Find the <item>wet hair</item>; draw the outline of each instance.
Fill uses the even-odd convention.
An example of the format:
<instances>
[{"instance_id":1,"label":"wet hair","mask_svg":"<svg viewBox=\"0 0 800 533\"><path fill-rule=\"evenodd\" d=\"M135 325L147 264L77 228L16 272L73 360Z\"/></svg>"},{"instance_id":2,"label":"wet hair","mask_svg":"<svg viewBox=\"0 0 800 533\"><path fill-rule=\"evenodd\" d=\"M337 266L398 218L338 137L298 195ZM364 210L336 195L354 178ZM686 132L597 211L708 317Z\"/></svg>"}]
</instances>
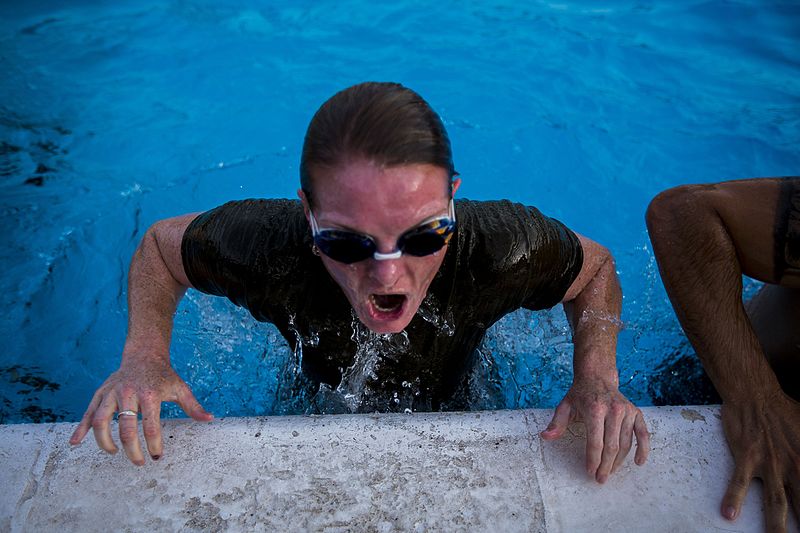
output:
<instances>
[{"instance_id":1,"label":"wet hair","mask_svg":"<svg viewBox=\"0 0 800 533\"><path fill-rule=\"evenodd\" d=\"M454 168L449 138L440 118L423 98L415 92L397 83L383 82L365 82L342 90L325 102L313 116L305 136L300 165L301 187L308 201L312 203L312 173L319 168L334 168L352 158L364 158L381 166L390 167L411 164L431 164L445 169L448 173L448 187L451 194L453 178L457 174Z\"/></svg>"}]
</instances>

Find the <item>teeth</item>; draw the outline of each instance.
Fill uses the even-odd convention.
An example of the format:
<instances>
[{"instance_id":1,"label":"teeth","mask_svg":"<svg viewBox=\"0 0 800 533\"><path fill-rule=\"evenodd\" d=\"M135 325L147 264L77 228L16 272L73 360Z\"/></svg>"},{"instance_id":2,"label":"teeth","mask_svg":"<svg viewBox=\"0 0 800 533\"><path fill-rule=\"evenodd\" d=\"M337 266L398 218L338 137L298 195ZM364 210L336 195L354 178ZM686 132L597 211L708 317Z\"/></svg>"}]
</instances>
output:
<instances>
[{"instance_id":1,"label":"teeth","mask_svg":"<svg viewBox=\"0 0 800 533\"><path fill-rule=\"evenodd\" d=\"M398 309L403 301L403 296L399 295L386 295L383 297L376 297L376 295L370 295L370 300L379 312L390 312Z\"/></svg>"}]
</instances>

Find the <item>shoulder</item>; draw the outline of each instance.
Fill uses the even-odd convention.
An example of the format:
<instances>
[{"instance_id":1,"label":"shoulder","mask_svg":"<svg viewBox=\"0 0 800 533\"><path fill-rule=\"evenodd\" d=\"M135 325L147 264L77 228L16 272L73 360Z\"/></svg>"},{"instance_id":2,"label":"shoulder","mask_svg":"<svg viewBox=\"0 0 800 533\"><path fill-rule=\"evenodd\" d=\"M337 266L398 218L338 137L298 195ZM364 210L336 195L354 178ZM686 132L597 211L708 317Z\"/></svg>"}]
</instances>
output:
<instances>
[{"instance_id":1,"label":"shoulder","mask_svg":"<svg viewBox=\"0 0 800 533\"><path fill-rule=\"evenodd\" d=\"M229 202L199 215L188 227L183 237L182 248L184 262L219 262L227 264L229 268L239 265L255 268L264 268L267 263L273 264L277 261L283 262L297 262L298 251L306 248L310 250L310 235L300 202L286 199L248 199Z\"/></svg>"},{"instance_id":2,"label":"shoulder","mask_svg":"<svg viewBox=\"0 0 800 533\"><path fill-rule=\"evenodd\" d=\"M278 199L247 199L231 201L203 213L195 219L192 225L197 226L222 225L233 225L240 226L247 225L257 227L267 227L273 224L280 224L290 222L295 218L304 219L302 205L298 200Z\"/></svg>"},{"instance_id":3,"label":"shoulder","mask_svg":"<svg viewBox=\"0 0 800 533\"><path fill-rule=\"evenodd\" d=\"M460 236L470 250L507 263L555 245L574 246L578 241L576 236L558 220L545 216L535 207L513 202L507 200L483 201L460 200L456 202L456 215Z\"/></svg>"},{"instance_id":4,"label":"shoulder","mask_svg":"<svg viewBox=\"0 0 800 533\"><path fill-rule=\"evenodd\" d=\"M580 270L583 256L579 238L562 223L541 213L537 208L505 200L484 202L461 201L456 204L456 214L458 223L457 258L459 280L484 299L480 305L486 307L486 300L494 303L486 309L500 310L500 314L523 306L532 309L548 308L559 302Z\"/></svg>"},{"instance_id":5,"label":"shoulder","mask_svg":"<svg viewBox=\"0 0 800 533\"><path fill-rule=\"evenodd\" d=\"M300 202L295 200L279 199L247 199L228 202L201 214L187 228L185 239L198 239L208 241L219 241L231 244L247 244L255 239L264 244L285 245L303 235L308 229Z\"/></svg>"}]
</instances>

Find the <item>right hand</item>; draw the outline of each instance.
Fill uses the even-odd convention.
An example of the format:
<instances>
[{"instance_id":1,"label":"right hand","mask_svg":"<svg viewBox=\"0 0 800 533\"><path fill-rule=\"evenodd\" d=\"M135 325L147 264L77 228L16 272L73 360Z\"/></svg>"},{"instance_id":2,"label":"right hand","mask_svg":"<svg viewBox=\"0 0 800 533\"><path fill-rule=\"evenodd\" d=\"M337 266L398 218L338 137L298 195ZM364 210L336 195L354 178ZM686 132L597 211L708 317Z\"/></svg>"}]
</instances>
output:
<instances>
[{"instance_id":1,"label":"right hand","mask_svg":"<svg viewBox=\"0 0 800 533\"><path fill-rule=\"evenodd\" d=\"M616 385L598 380L592 383L574 383L563 400L559 404L550 423L540 435L546 440L554 440L559 438L565 433L570 422L579 420L584 422L587 431L586 452L586 472L599 483L605 483L610 475L620 467L631 448L635 436L637 444L634 461L638 465L644 464L649 454L650 446L650 436L641 411L620 393Z\"/></svg>"},{"instance_id":2,"label":"right hand","mask_svg":"<svg viewBox=\"0 0 800 533\"><path fill-rule=\"evenodd\" d=\"M141 412L143 432L149 453L154 460L158 460L162 454L163 445L161 433L160 416L161 403L166 401L178 403L187 415L198 421L211 421L214 417L202 408L185 382L174 372L167 358L148 356L125 355L119 369L110 376L95 393L81 421L69 440L71 445L79 445L91 427L99 447L112 455L118 451L111 434L111 423L115 412L127 410ZM123 416L119 418L119 438L128 458L136 465L144 465L144 459L138 436L138 417Z\"/></svg>"},{"instance_id":3,"label":"right hand","mask_svg":"<svg viewBox=\"0 0 800 533\"><path fill-rule=\"evenodd\" d=\"M763 495L766 531L785 532L787 527L788 499L792 499L795 515L800 521L800 404L781 391L771 399L764 402L747 401L725 402L722 407L722 422L727 441L735 462L735 469L722 503L721 512L726 519L733 520L738 517L751 480L756 476L763 481Z\"/></svg>"}]
</instances>

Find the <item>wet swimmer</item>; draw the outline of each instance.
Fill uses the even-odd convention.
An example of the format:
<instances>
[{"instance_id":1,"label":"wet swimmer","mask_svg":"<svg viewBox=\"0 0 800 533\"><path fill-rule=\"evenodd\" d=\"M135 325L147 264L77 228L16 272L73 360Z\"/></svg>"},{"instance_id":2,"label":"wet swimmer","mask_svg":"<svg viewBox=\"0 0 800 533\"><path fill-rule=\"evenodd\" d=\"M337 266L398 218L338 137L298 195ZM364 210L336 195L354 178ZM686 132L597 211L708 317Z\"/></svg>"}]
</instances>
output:
<instances>
[{"instance_id":1,"label":"wet swimmer","mask_svg":"<svg viewBox=\"0 0 800 533\"><path fill-rule=\"evenodd\" d=\"M735 466L719 510L730 521L738 517L751 480L756 477L762 479L766 531L786 531L789 509L800 521L800 177L741 180L705 185L681 186L661 193L651 202L647 214L648 229L664 284L682 326L722 399L722 424ZM766 283L752 299L743 303L742 274Z\"/></svg>"},{"instance_id":2,"label":"wet swimmer","mask_svg":"<svg viewBox=\"0 0 800 533\"><path fill-rule=\"evenodd\" d=\"M185 215L157 222L146 233L131 262L129 281L129 327L120 367L100 386L70 441L77 445L91 429L100 447L113 454L117 449L110 430L114 413L118 413L120 441L129 459L140 466L145 461L136 430L139 412L148 452L156 459L163 453L159 416L161 401L175 401L195 420L211 420L169 363L172 314L187 287L225 297L248 310L258 320L273 323L293 349L301 342L303 375L324 391L355 383L366 397L409 397L414 410L455 409L486 330L504 315L520 308L542 310L563 302L574 333L574 382L541 437L559 439L572 421L582 421L587 427L586 470L601 484L620 466L636 441L635 463L642 464L649 453L649 435L640 411L619 392L615 353L622 294L609 250L531 207L506 201L453 200L461 182L454 169L449 139L440 118L418 94L398 84L369 82L342 90L320 106L308 127L301 156L299 200L257 199L230 202L205 213ZM383 351L356 380L353 369L364 362L361 340L365 331ZM366 399L357 408L363 411L392 410L394 402L372 403Z\"/></svg>"}]
</instances>

